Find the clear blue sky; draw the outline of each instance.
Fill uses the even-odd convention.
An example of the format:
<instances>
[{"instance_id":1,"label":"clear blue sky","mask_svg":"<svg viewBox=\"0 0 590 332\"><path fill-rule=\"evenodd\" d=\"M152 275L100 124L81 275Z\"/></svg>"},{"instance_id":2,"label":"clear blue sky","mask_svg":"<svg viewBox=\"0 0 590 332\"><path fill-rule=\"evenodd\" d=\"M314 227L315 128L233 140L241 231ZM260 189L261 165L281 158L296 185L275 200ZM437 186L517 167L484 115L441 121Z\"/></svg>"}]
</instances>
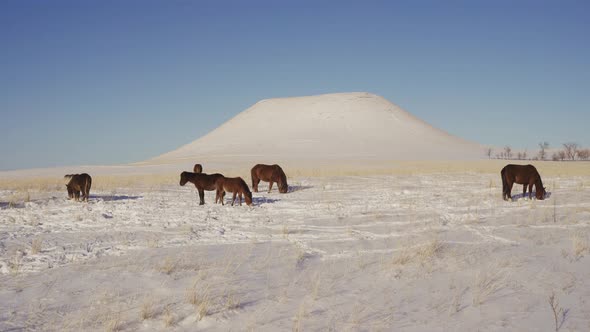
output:
<instances>
[{"instance_id":1,"label":"clear blue sky","mask_svg":"<svg viewBox=\"0 0 590 332\"><path fill-rule=\"evenodd\" d=\"M63 165L112 164L139 161L164 153L199 138L260 99L336 92L365 91L379 94L431 124L463 138L485 144L535 150L538 142L549 141L554 148L569 140L590 147L590 1L190 1L0 1L0 169L31 168Z\"/></svg>"}]
</instances>

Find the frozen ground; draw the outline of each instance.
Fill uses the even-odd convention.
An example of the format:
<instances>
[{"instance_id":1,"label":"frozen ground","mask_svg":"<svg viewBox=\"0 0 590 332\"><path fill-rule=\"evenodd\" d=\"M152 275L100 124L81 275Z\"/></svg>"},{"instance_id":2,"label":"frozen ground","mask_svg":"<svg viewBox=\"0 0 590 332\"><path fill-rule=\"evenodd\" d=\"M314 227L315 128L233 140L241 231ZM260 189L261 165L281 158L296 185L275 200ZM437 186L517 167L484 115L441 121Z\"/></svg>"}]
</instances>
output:
<instances>
[{"instance_id":1,"label":"frozen ground","mask_svg":"<svg viewBox=\"0 0 590 332\"><path fill-rule=\"evenodd\" d=\"M555 294L559 331L590 331L590 177L543 178L551 197L543 201L520 199L514 202L502 201L499 175L475 174L436 174L432 175L319 177L291 179L289 194L255 192L253 207L213 205L214 193L206 193L206 205L199 207L195 187L171 185L148 190L130 187L101 192L93 190L89 204L67 201L64 192L32 192L29 203L8 203L12 191L0 190L0 331L42 330L59 331L148 331L159 330L182 331L301 331L320 330L403 331L474 330L554 331L557 325L548 299ZM516 185L512 193L518 198L521 187Z\"/></svg>"}]
</instances>

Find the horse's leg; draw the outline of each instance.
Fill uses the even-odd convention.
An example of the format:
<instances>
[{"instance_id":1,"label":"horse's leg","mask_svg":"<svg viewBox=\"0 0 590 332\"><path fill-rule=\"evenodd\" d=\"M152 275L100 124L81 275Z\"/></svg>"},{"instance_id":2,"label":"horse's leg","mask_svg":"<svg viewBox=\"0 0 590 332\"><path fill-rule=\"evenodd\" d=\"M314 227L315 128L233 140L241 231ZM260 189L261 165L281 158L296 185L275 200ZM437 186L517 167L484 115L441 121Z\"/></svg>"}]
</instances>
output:
<instances>
[{"instance_id":1,"label":"horse's leg","mask_svg":"<svg viewBox=\"0 0 590 332\"><path fill-rule=\"evenodd\" d=\"M258 177L253 174L252 175L252 184L253 190L254 192L258 192L258 185L260 181L260 179Z\"/></svg>"},{"instance_id":2,"label":"horse's leg","mask_svg":"<svg viewBox=\"0 0 590 332\"><path fill-rule=\"evenodd\" d=\"M529 195L529 199L532 199L532 193L533 183L531 183L528 185Z\"/></svg>"},{"instance_id":3,"label":"horse's leg","mask_svg":"<svg viewBox=\"0 0 590 332\"><path fill-rule=\"evenodd\" d=\"M523 198L526 198L526 194L527 184L523 184Z\"/></svg>"},{"instance_id":4,"label":"horse's leg","mask_svg":"<svg viewBox=\"0 0 590 332\"><path fill-rule=\"evenodd\" d=\"M511 192L513 186L513 182L512 181L508 181L507 192L507 196L510 201L512 201Z\"/></svg>"},{"instance_id":5,"label":"horse's leg","mask_svg":"<svg viewBox=\"0 0 590 332\"><path fill-rule=\"evenodd\" d=\"M271 179L269 183L269 188L268 193L271 193L271 190L273 185L273 181Z\"/></svg>"},{"instance_id":6,"label":"horse's leg","mask_svg":"<svg viewBox=\"0 0 590 332\"><path fill-rule=\"evenodd\" d=\"M199 205L203 205L205 204L204 199L204 189L200 188L199 187L198 192L200 201Z\"/></svg>"},{"instance_id":7,"label":"horse's leg","mask_svg":"<svg viewBox=\"0 0 590 332\"><path fill-rule=\"evenodd\" d=\"M216 192L215 200L215 204L217 204L220 200L221 193L219 189L217 189Z\"/></svg>"},{"instance_id":8,"label":"horse's leg","mask_svg":"<svg viewBox=\"0 0 590 332\"><path fill-rule=\"evenodd\" d=\"M231 204L233 207L236 198L237 192L235 191L234 190L232 198L232 202Z\"/></svg>"}]
</instances>

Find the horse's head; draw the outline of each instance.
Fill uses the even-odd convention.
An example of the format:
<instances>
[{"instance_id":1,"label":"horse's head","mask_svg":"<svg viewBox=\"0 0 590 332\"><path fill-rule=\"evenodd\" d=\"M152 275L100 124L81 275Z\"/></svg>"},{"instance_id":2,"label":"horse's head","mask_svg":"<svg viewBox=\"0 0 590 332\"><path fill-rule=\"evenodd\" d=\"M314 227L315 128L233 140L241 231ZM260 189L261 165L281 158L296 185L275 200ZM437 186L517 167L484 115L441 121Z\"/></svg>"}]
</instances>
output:
<instances>
[{"instance_id":1,"label":"horse's head","mask_svg":"<svg viewBox=\"0 0 590 332\"><path fill-rule=\"evenodd\" d=\"M202 165L200 164L195 164L193 169L194 173L202 173Z\"/></svg>"},{"instance_id":2,"label":"horse's head","mask_svg":"<svg viewBox=\"0 0 590 332\"><path fill-rule=\"evenodd\" d=\"M544 200L545 197L547 193L546 194L546 189L545 187L541 187L541 189L537 189L536 192L536 198L539 200Z\"/></svg>"},{"instance_id":3,"label":"horse's head","mask_svg":"<svg viewBox=\"0 0 590 332\"><path fill-rule=\"evenodd\" d=\"M277 181L278 188L280 193L287 193L288 189L287 179L285 174L281 167L277 165L273 165L274 169L275 167L274 173L275 181Z\"/></svg>"},{"instance_id":4,"label":"horse's head","mask_svg":"<svg viewBox=\"0 0 590 332\"><path fill-rule=\"evenodd\" d=\"M248 191L249 192L245 192L244 195L246 204L250 206L252 203L252 193Z\"/></svg>"},{"instance_id":5,"label":"horse's head","mask_svg":"<svg viewBox=\"0 0 590 332\"><path fill-rule=\"evenodd\" d=\"M186 172L182 172L180 176L180 186L184 186L188 181L188 173Z\"/></svg>"},{"instance_id":6,"label":"horse's head","mask_svg":"<svg viewBox=\"0 0 590 332\"><path fill-rule=\"evenodd\" d=\"M69 184L64 185L66 186L68 194L68 196L71 200L74 196L74 194L73 190Z\"/></svg>"},{"instance_id":7,"label":"horse's head","mask_svg":"<svg viewBox=\"0 0 590 332\"><path fill-rule=\"evenodd\" d=\"M278 183L279 188L279 192L282 193L287 193L288 191L288 185L286 181L286 179L283 180Z\"/></svg>"}]
</instances>

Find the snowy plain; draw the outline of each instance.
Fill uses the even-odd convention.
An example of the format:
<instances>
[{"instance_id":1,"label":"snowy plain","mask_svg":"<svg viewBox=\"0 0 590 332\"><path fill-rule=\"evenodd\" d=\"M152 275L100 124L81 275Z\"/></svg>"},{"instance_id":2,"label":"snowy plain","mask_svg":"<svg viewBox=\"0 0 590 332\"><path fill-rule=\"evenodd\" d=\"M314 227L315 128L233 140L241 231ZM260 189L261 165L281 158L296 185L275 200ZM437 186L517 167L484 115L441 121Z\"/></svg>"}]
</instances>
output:
<instances>
[{"instance_id":1,"label":"snowy plain","mask_svg":"<svg viewBox=\"0 0 590 332\"><path fill-rule=\"evenodd\" d=\"M502 201L499 171L509 161L481 160L483 147L439 130L383 98L370 93L358 92L262 100L201 138L155 158L131 165L67 167L0 172L0 331L498 331L589 331L590 325L590 168L587 163L534 162L550 195L545 201L523 199L519 184L513 190L514 202ZM206 192L206 205L199 206L194 186L179 187L179 172L191 169L195 162L202 162L206 173L220 172L228 176L241 176L250 183L248 171L256 162L279 163L287 173L290 188L287 194L266 193L262 183L252 206L215 205L213 192ZM94 176L89 203L68 202L62 180L63 174L86 172Z\"/></svg>"},{"instance_id":2,"label":"snowy plain","mask_svg":"<svg viewBox=\"0 0 590 332\"><path fill-rule=\"evenodd\" d=\"M196 331L476 331L590 331L590 177L587 173L568 175L550 174L542 177L550 196L544 201L523 199L520 186L513 187L514 202L502 201L499 172L446 172L437 172L379 175L315 176L290 176L288 194L268 193L263 182L252 206L215 205L213 192L206 192L206 205L199 207L195 188L172 182L146 188L132 185L92 190L89 203L68 202L64 190L31 191L25 201L14 200L15 189L3 189L0 194L0 330L5 331ZM554 293L557 302L557 325L548 299Z\"/></svg>"}]
</instances>

